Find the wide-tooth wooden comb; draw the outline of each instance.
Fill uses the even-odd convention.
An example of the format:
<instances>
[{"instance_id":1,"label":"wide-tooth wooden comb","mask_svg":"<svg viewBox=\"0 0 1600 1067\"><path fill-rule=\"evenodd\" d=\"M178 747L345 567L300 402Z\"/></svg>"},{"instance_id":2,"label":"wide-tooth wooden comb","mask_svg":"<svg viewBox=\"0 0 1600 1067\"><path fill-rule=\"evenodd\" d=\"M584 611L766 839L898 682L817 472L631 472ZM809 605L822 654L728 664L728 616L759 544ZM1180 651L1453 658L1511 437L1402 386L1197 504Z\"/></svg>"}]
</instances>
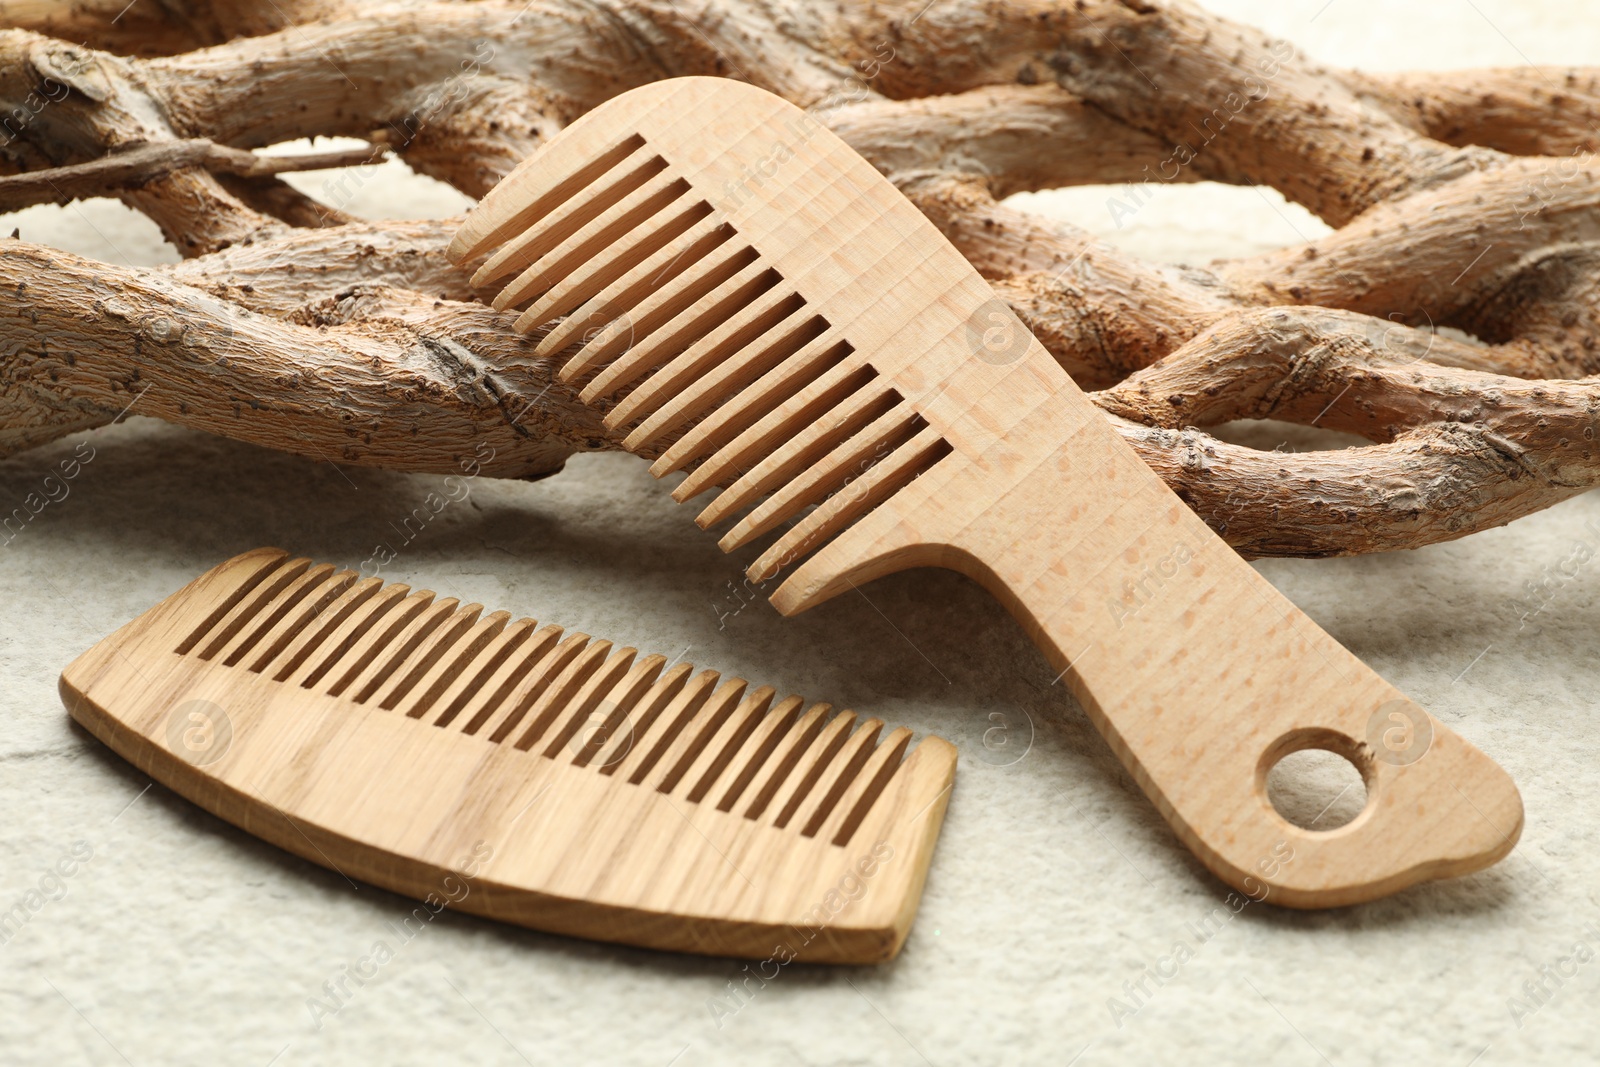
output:
<instances>
[{"instance_id":1,"label":"wide-tooth wooden comb","mask_svg":"<svg viewBox=\"0 0 1600 1067\"><path fill-rule=\"evenodd\" d=\"M935 736L911 747L911 731L804 701L635 650L419 591L261 548L213 569L86 652L63 672L60 691L73 719L151 777L224 819L307 860L408 896L543 930L664 949L765 959L784 953L811 961L865 963L892 958L909 930L952 783L956 750Z\"/></svg>"},{"instance_id":2,"label":"wide-tooth wooden comb","mask_svg":"<svg viewBox=\"0 0 1600 1067\"><path fill-rule=\"evenodd\" d=\"M1347 904L1490 864L1511 850L1524 820L1517 788L1496 764L1377 676L1307 618L1222 542L1144 465L990 287L892 184L806 113L767 92L725 79L685 78L643 86L594 109L517 168L467 217L449 252L460 263L491 253L473 282L504 282L496 307L526 306L517 329L549 327L538 347L547 354L584 340L564 369L633 449L656 455L655 474L686 470L677 499L719 488L699 522L732 524L720 543L729 550L781 530L749 571L759 581L794 566L771 600L788 615L889 571L934 564L970 574L1005 602L1071 686L1115 751L1181 838L1218 877L1254 896L1301 908ZM1369 796L1361 815L1335 830L1305 830L1280 817L1266 795L1266 773L1280 757L1307 746L1335 750L1359 767Z\"/></svg>"}]
</instances>

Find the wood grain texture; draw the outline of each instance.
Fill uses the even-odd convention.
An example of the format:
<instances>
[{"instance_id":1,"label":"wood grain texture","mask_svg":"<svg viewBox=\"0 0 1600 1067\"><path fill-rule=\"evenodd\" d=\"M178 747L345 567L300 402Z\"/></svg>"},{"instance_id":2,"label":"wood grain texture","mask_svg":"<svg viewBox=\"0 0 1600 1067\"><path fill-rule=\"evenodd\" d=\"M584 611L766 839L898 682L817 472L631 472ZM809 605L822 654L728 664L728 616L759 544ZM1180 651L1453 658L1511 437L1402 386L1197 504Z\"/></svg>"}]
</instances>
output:
<instances>
[{"instance_id":1,"label":"wood grain texture","mask_svg":"<svg viewBox=\"0 0 1600 1067\"><path fill-rule=\"evenodd\" d=\"M61 694L72 716L113 750L168 787L241 828L310 861L425 902L558 933L665 949L767 960L867 963L893 958L909 932L953 780L955 749L935 736L912 746L910 732L758 686L496 612L261 548L218 566L84 653L62 673Z\"/></svg>"},{"instance_id":2,"label":"wood grain texture","mask_svg":"<svg viewBox=\"0 0 1600 1067\"><path fill-rule=\"evenodd\" d=\"M529 331L564 316L542 343L588 342L564 370L632 449L662 450L654 472L689 471L676 497L721 489L699 521L725 525L725 549L778 533L750 571L759 580L792 569L771 599L784 614L798 612L875 576L914 566L945 566L975 577L1007 604L1072 688L1111 745L1181 838L1215 874L1253 897L1302 908L1349 904L1493 863L1512 849L1524 821L1519 793L1499 766L1389 685L1316 626L1219 540L1129 449L1004 302L893 185L803 110L759 89L719 79L685 78L638 88L592 111L513 172L468 216L450 250L463 263L490 253L472 284L504 283L496 307L528 305L517 326ZM1331 831L1305 830L1282 819L1266 797L1265 776L1277 759L1304 746L1332 749L1354 762L1365 780L1369 802L1356 820Z\"/></svg>"}]
</instances>

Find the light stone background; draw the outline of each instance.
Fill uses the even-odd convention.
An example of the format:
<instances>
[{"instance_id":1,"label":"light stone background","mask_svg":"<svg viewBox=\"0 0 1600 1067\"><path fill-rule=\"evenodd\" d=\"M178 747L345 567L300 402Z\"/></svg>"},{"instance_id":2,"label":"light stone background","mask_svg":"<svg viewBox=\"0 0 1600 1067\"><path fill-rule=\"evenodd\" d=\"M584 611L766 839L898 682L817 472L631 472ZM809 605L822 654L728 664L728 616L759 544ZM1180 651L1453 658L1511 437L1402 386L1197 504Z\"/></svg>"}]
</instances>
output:
<instances>
[{"instance_id":1,"label":"light stone background","mask_svg":"<svg viewBox=\"0 0 1600 1067\"><path fill-rule=\"evenodd\" d=\"M412 904L270 848L155 786L69 722L56 695L56 675L73 656L211 564L263 543L354 566L435 486L436 479L318 464L138 418L85 436L95 458L0 557L4 729L0 746L0 910L10 909L80 840L94 855L0 952L0 1062L36 1064L626 1063L643 1065L1017 1063L1490 1064L1594 1062L1600 961L1589 960L1531 1015L1516 1021L1509 1002L1582 941L1600 951L1600 863L1589 846L1600 803L1593 696L1600 674L1591 651L1600 617L1600 503L1584 497L1504 529L1416 552L1340 561L1260 563L1260 570L1330 632L1514 774L1528 806L1522 844L1497 868L1364 906L1310 915L1251 906L1235 917L1119 1028L1107 1002L1191 934L1226 892L1181 848L1013 622L971 582L942 572L897 575L791 621L759 602L718 623L743 558L727 559L630 457L584 457L540 484L479 484L408 546L386 575L594 633L781 685L958 740L964 757L916 927L897 962L863 970L792 965L719 1028L708 1008L741 965L574 941L446 913L317 1028L306 1002L368 952ZM1379 69L1596 61L1600 15L1559 1L1449 0L1439 3L1207 0L1213 8L1287 36L1322 61ZM1106 189L1071 190L1030 200L1142 256L1192 263L1294 243L1325 227L1272 193L1207 186L1168 188L1120 229L1112 225ZM4 229L119 263L173 259L149 223L106 201L0 219ZM354 205L372 215L454 214L461 197L390 163ZM81 442L71 440L0 462L8 510ZM1528 626L1519 621L1528 581L1545 582L1547 604ZM1281 426L1236 431L1267 448L1286 438ZM1291 433L1294 448L1345 444Z\"/></svg>"}]
</instances>

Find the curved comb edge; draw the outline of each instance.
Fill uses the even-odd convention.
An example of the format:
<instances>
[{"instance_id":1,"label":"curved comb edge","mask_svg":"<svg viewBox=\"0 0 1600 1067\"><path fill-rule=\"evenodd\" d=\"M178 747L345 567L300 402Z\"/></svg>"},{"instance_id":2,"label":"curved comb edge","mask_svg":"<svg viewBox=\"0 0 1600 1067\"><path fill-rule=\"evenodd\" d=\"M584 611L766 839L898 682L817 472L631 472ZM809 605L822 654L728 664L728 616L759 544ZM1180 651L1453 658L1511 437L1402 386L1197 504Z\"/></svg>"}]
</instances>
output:
<instances>
[{"instance_id":1,"label":"curved comb edge","mask_svg":"<svg viewBox=\"0 0 1600 1067\"><path fill-rule=\"evenodd\" d=\"M441 896L440 885L467 884L473 890L452 905L476 914L555 932L676 951L767 960L778 944L807 962L873 963L893 957L908 934L954 773L955 747L933 736L908 751L909 731L858 746L851 761L823 761L806 812L818 831L810 838L742 810L783 767L785 745L807 741L815 716L797 716L800 697L773 701L774 690L732 679L745 720L684 715L678 729L659 731L667 774L684 764L671 793L600 774L593 759L528 752L402 714L410 694L393 711L275 681L240 662L231 666L175 652L184 619L215 611L254 576L280 568L288 554L271 550L230 559L90 649L63 671L60 689L69 713L92 734L164 785L265 840L323 866L412 897ZM224 743L213 758L196 759L173 740L174 713L198 700L222 711ZM694 668L647 655L623 680L634 703L647 703L645 681L660 676L670 698ZM452 656L496 677L509 661L478 658L490 650L459 634L431 657L438 664ZM716 803L736 782L740 788L725 812ZM599 751L616 735L609 734L578 752ZM416 685L432 688L432 668Z\"/></svg>"}]
</instances>

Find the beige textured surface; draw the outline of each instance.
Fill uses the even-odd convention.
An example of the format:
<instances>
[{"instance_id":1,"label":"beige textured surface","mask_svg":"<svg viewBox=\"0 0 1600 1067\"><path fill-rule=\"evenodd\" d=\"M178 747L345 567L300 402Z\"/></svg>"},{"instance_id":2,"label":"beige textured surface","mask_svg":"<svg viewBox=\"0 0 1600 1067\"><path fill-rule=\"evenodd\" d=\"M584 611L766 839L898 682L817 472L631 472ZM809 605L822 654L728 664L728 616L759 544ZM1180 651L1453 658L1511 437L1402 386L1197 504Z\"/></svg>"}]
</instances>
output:
<instances>
[{"instance_id":1,"label":"beige textured surface","mask_svg":"<svg viewBox=\"0 0 1600 1067\"><path fill-rule=\"evenodd\" d=\"M1505 529L1407 555L1259 567L1334 636L1508 768L1522 786L1529 821L1520 848L1497 869L1362 907L1313 915L1228 906L1223 891L1177 843L1008 617L970 582L935 572L899 575L791 621L734 595L746 556L725 557L630 457L581 457L561 475L534 485L477 483L406 545L393 528L435 488L435 479L332 468L137 420L0 463L0 491L20 500L77 448L93 457L18 538L0 547L4 737L0 737L0 912L37 902L26 927L0 947L0 1058L9 1063L321 1063L940 1064L1131 1062L1515 1064L1588 1062L1600 1040L1600 866L1584 843L1600 810L1593 645L1600 616L1600 503L1587 496ZM742 965L591 945L444 913L403 946L391 928L412 906L269 848L157 788L67 723L54 678L71 657L209 565L263 542L356 566L382 541L399 550L384 575L662 649L689 646L696 661L767 678L959 741L964 759L917 926L898 962L868 971L789 966L730 1014L727 983L745 979ZM1597 60L1600 18L1566 4L1455 0L1442 4L1209 1L1214 8L1288 36L1319 59L1380 69ZM1293 242L1321 225L1267 191L1172 187L1116 229L1101 188L1048 195L1049 209L1152 258L1199 260ZM147 226L111 205L93 204L0 220L28 236L125 262L170 257ZM372 188L371 213L449 213L460 198L397 173ZM48 873L80 840L93 856L65 879ZM380 939L395 951L381 967L369 961ZM1281 438L1269 427L1247 431L1269 448ZM1110 998L1139 1010L1117 1023ZM1195 928L1217 913L1203 945Z\"/></svg>"}]
</instances>

